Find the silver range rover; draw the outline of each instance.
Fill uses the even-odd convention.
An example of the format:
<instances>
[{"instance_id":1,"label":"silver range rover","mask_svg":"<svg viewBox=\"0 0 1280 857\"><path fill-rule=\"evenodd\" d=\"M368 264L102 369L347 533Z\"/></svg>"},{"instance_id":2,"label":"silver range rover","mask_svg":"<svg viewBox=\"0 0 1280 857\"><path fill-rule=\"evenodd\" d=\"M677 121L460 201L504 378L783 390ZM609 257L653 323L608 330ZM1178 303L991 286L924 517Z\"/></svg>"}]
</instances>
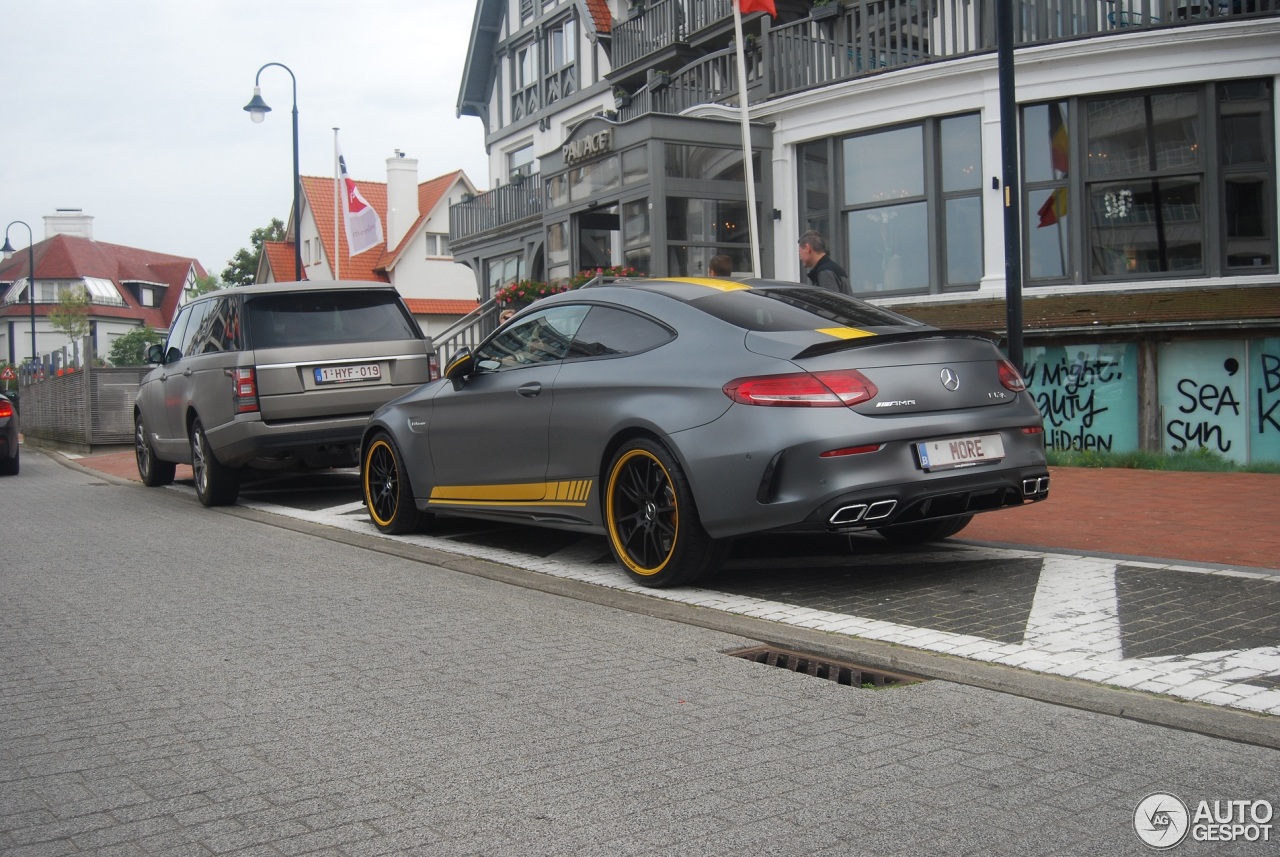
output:
<instances>
[{"instance_id":1,"label":"silver range rover","mask_svg":"<svg viewBox=\"0 0 1280 857\"><path fill-rule=\"evenodd\" d=\"M208 507L236 502L243 471L356 466L361 435L371 412L429 380L430 344L395 289L388 284L314 281L229 288L203 295L181 308L164 344L149 348L148 363L159 364L143 379L135 403L135 449L141 481L152 487L173 482L176 464L191 464L199 500Z\"/></svg>"}]
</instances>

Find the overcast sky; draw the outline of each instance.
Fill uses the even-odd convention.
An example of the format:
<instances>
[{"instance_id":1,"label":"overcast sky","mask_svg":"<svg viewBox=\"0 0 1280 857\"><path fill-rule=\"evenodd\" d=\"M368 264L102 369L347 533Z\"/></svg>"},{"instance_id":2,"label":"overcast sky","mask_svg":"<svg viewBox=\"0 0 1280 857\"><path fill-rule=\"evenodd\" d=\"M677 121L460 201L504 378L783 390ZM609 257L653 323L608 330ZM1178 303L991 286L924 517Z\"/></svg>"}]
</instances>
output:
<instances>
[{"instance_id":1,"label":"overcast sky","mask_svg":"<svg viewBox=\"0 0 1280 857\"><path fill-rule=\"evenodd\" d=\"M95 240L196 258L216 276L256 228L288 218L292 200L292 82L287 72L274 66L261 72L262 97L273 109L259 125L242 109L251 99L255 74L267 62L283 63L297 76L301 174L333 176L333 126L354 179L386 181L385 161L398 148L419 161L420 181L462 168L480 188L489 186L481 120L456 116L456 103L474 9L474 0L163 0L4 0L0 17L0 98L4 117L0 135L0 224L20 219L31 226L36 243L44 239L44 217L61 208L79 208L92 217ZM28 245L25 228L12 226L9 239L20 251Z\"/></svg>"}]
</instances>

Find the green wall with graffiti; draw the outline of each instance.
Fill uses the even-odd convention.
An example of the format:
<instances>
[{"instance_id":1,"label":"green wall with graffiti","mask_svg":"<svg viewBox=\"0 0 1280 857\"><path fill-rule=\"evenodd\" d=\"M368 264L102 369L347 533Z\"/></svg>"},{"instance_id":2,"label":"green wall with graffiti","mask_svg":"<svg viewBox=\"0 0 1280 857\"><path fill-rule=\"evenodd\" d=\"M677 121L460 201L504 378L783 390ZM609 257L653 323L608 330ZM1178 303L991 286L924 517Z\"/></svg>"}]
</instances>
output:
<instances>
[{"instance_id":1,"label":"green wall with graffiti","mask_svg":"<svg viewBox=\"0 0 1280 857\"><path fill-rule=\"evenodd\" d=\"M1280 337L1254 339L1163 343L1156 348L1158 430L1163 451L1176 452L1205 448L1239 463L1280 462ZM1133 451L1139 449L1140 419L1139 347L1136 343L1033 346L1024 350L1024 375L1045 419L1046 445L1059 450Z\"/></svg>"}]
</instances>

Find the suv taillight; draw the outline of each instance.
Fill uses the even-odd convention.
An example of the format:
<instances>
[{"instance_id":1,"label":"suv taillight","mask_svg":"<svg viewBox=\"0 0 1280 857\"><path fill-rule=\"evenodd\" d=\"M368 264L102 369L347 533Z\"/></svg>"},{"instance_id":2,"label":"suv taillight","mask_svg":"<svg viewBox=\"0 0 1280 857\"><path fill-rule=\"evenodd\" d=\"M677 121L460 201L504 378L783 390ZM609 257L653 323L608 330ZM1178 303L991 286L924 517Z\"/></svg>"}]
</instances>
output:
<instances>
[{"instance_id":1,"label":"suv taillight","mask_svg":"<svg viewBox=\"0 0 1280 857\"><path fill-rule=\"evenodd\" d=\"M238 367L227 371L233 379L233 399L236 414L259 412L259 406L255 369L251 367Z\"/></svg>"},{"instance_id":2,"label":"suv taillight","mask_svg":"<svg viewBox=\"0 0 1280 857\"><path fill-rule=\"evenodd\" d=\"M13 416L14 410L8 399L0 399L0 418L7 418Z\"/></svg>"}]
</instances>

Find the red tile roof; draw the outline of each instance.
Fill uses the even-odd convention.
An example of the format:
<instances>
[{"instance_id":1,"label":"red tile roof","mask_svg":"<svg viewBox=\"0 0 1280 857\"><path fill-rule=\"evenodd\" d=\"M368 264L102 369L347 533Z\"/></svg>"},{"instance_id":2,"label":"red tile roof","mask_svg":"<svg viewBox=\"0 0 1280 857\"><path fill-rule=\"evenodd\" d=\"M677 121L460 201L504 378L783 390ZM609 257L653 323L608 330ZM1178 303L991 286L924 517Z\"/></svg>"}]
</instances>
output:
<instances>
[{"instance_id":1,"label":"red tile roof","mask_svg":"<svg viewBox=\"0 0 1280 857\"><path fill-rule=\"evenodd\" d=\"M606 0L585 0L585 4L592 17L597 32L607 34L611 32L612 17Z\"/></svg>"},{"instance_id":2,"label":"red tile roof","mask_svg":"<svg viewBox=\"0 0 1280 857\"><path fill-rule=\"evenodd\" d=\"M408 299L404 301L413 315L465 315L476 309L479 305L479 300L453 299Z\"/></svg>"},{"instance_id":3,"label":"red tile roof","mask_svg":"<svg viewBox=\"0 0 1280 857\"><path fill-rule=\"evenodd\" d=\"M417 233L421 224L433 211L440 201L461 175L462 171L454 171L418 184L418 217L408 230L398 246L389 251L384 246L372 248L354 257L348 256L348 243L340 219L337 224L339 275L342 280L389 281L387 269L394 266L396 260ZM307 202L317 226L327 259L334 260L335 211L334 180L328 177L302 176L302 183ZM387 221L387 185L383 182L355 181L356 185L381 218L385 232Z\"/></svg>"},{"instance_id":4,"label":"red tile roof","mask_svg":"<svg viewBox=\"0 0 1280 857\"><path fill-rule=\"evenodd\" d=\"M266 255L266 261L275 282L290 282L296 279L296 263L294 243L290 241L265 241L263 245L263 251ZM302 276L306 278L305 268Z\"/></svg>"},{"instance_id":5,"label":"red tile roof","mask_svg":"<svg viewBox=\"0 0 1280 857\"><path fill-rule=\"evenodd\" d=\"M133 319L159 330L167 329L181 301L189 273L194 266L197 276L204 277L207 273L196 259L101 242L79 236L57 235L33 245L37 280L73 280L88 277L112 281L124 303L121 307L93 304L91 317ZM125 282L142 282L165 287L160 307L145 307L140 305L130 289L122 287ZM0 264L0 282L12 282L27 276L28 254L24 249ZM0 316L29 316L28 305L10 305L0 307ZM47 315L56 305L36 303L37 315Z\"/></svg>"}]
</instances>

